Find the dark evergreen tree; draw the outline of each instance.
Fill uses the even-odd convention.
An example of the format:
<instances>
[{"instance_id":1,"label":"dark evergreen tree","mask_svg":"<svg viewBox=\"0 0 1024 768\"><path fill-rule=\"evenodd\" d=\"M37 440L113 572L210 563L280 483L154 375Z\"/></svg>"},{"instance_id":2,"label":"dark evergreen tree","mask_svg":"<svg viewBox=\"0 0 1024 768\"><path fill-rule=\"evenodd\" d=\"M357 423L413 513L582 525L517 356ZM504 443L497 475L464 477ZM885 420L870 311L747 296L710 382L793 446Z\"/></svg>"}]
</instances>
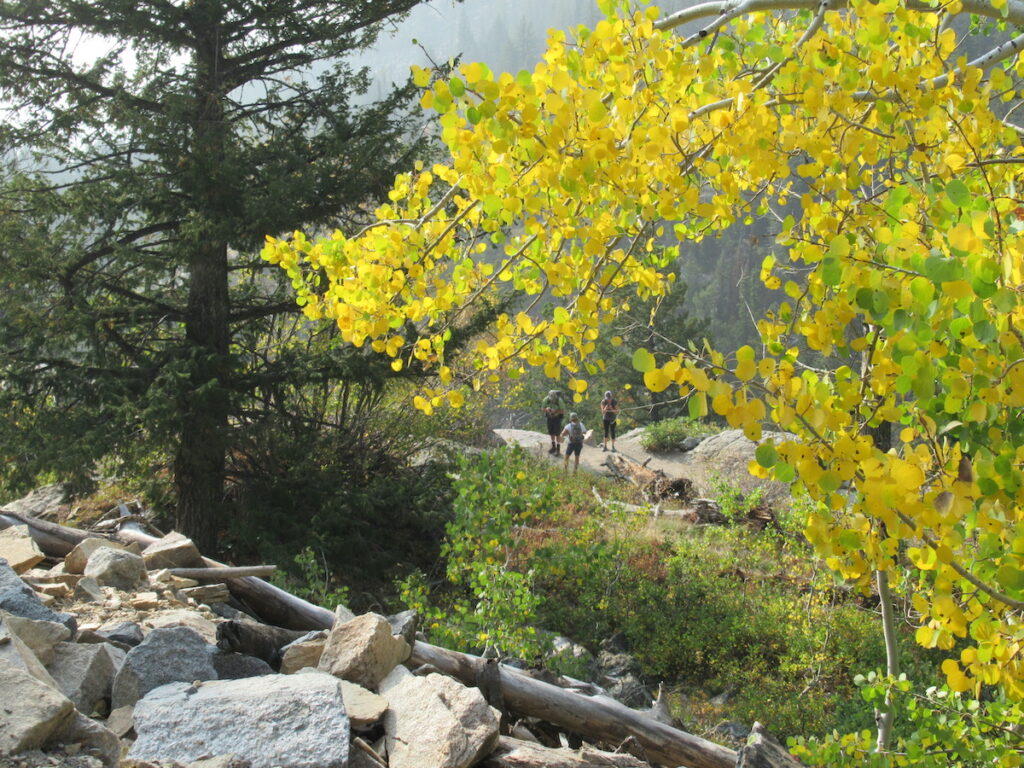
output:
<instances>
[{"instance_id":1,"label":"dark evergreen tree","mask_svg":"<svg viewBox=\"0 0 1024 768\"><path fill-rule=\"evenodd\" d=\"M177 525L209 550L222 524L226 458L247 407L278 407L274 396L305 382L357 374L370 381L390 370L367 357L338 357L325 345L314 359L262 347L296 309L288 286L279 289L276 266L265 274L256 253L265 234L358 222L360 209L388 190L394 174L424 148L410 121L410 89L398 89L377 104L354 105L370 79L344 59L374 42L384 22L400 17L419 0L104 0L9 0L0 4L0 100L8 114L0 134L6 170L0 191L0 285L6 292L0 315L0 408L6 416L0 434L7 478L26 480L41 469L79 469L100 455L126 454L141 443L162 444L172 453Z\"/></svg>"}]
</instances>

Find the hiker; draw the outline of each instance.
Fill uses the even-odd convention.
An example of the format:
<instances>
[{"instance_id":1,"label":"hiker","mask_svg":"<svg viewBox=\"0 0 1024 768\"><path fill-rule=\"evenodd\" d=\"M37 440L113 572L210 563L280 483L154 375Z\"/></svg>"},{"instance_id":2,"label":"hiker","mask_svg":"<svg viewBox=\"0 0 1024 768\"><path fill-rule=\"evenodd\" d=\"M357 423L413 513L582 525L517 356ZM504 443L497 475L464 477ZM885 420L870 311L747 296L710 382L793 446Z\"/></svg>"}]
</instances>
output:
<instances>
[{"instance_id":1,"label":"hiker","mask_svg":"<svg viewBox=\"0 0 1024 768\"><path fill-rule=\"evenodd\" d=\"M584 426L575 412L571 412L569 417L569 421L562 432L567 438L567 444L564 462L564 469L567 471L570 456L575 452L574 474L578 471L578 467L586 431Z\"/></svg>"},{"instance_id":2,"label":"hiker","mask_svg":"<svg viewBox=\"0 0 1024 768\"><path fill-rule=\"evenodd\" d=\"M612 391L606 391L600 405L603 421L603 441L602 450L607 451L607 446L610 435L611 441L611 448L612 452L616 452L615 445L617 418L619 411L619 406L617 401L612 395Z\"/></svg>"},{"instance_id":3,"label":"hiker","mask_svg":"<svg viewBox=\"0 0 1024 768\"><path fill-rule=\"evenodd\" d=\"M547 453L559 455L560 451L562 424L564 413L562 402L562 394L560 390L551 389L541 405L547 422L547 431L551 441L551 447Z\"/></svg>"}]
</instances>

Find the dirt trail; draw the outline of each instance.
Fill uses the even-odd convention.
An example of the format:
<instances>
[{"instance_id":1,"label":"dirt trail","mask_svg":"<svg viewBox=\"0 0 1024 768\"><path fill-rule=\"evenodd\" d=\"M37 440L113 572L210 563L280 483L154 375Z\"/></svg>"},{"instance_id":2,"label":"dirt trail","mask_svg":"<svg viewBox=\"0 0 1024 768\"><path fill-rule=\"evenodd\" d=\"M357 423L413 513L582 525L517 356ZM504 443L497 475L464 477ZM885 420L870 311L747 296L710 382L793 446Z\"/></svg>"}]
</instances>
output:
<instances>
[{"instance_id":1,"label":"dirt trail","mask_svg":"<svg viewBox=\"0 0 1024 768\"><path fill-rule=\"evenodd\" d=\"M639 463L647 462L649 468L662 470L670 480L682 477L692 480L699 496L712 496L714 479L719 476L739 485L745 493L762 486L766 492L766 501L775 503L789 497L788 485L752 477L746 468L753 458L756 445L737 430L729 430L705 439L693 450L686 452L651 453L641 446L642 429L635 429L619 437L616 442L618 452ZM549 438L542 433L516 429L494 429L495 434L507 443L519 445L541 458L553 461L563 459L548 454ZM608 454L602 451L599 435L585 442L579 467L598 474L608 474L604 462ZM765 433L764 438L772 437L772 433Z\"/></svg>"}]
</instances>

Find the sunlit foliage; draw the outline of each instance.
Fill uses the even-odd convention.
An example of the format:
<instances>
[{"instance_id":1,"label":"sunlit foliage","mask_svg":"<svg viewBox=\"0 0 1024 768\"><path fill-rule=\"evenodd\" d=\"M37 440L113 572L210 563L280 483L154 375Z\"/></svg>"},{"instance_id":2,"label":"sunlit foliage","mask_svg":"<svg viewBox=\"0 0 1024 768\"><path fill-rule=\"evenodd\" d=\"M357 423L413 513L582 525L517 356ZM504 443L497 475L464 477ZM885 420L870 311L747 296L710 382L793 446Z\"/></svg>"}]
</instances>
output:
<instances>
[{"instance_id":1,"label":"sunlit foliage","mask_svg":"<svg viewBox=\"0 0 1024 768\"><path fill-rule=\"evenodd\" d=\"M795 484L824 502L806 533L834 569L862 586L879 569L912 594L920 644L952 651L943 668L954 692L998 684L1013 698L1024 698L1021 612L1024 608L1024 353L1022 149L1012 110L1021 98L1022 37L1010 39L1000 19L1022 23L1024 10L1014 2L974 3L968 10L995 18L988 53L967 61L955 32L969 23L960 0L943 7L857 0L808 10L753 12L752 3L708 4L659 21L658 11L607 3L608 18L591 30L551 34L547 52L533 72L495 75L479 64L465 64L449 79L416 69L425 108L436 110L450 162L400 178L371 228L318 241L269 239L263 256L288 270L309 316L334 318L346 341L390 355L397 369L410 357L436 367L439 384L416 398L423 411L463 401L461 388L535 365L582 397L602 363L590 357L601 328L633 300L665 292L667 266L688 243L755 216L774 216L779 223L778 250L764 261L762 279L789 298L759 324L763 348L743 347L731 355L696 348L665 360L638 348L633 360L653 392L674 388L689 398L693 417L713 411L757 441L768 422L793 434L795 439L761 445L751 471ZM465 379L448 365L444 341L468 305L483 296L510 290L521 298L476 345ZM715 19L689 38L673 30L703 12ZM888 424L898 425L897 445L877 445L873 435Z\"/></svg>"}]
</instances>

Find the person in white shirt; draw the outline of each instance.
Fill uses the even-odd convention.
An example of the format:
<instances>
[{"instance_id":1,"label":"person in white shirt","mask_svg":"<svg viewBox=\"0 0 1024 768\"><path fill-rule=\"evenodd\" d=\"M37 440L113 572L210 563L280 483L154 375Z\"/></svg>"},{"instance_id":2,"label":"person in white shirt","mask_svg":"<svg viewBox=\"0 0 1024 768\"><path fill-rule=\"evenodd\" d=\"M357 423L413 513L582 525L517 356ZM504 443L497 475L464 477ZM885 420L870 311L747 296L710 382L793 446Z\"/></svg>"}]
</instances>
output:
<instances>
[{"instance_id":1,"label":"person in white shirt","mask_svg":"<svg viewBox=\"0 0 1024 768\"><path fill-rule=\"evenodd\" d=\"M574 474L578 471L578 467L586 431L584 426L575 412L571 412L569 417L569 421L560 435L567 438L567 443L565 453L564 468L567 472L570 455L571 457L575 453Z\"/></svg>"}]
</instances>

